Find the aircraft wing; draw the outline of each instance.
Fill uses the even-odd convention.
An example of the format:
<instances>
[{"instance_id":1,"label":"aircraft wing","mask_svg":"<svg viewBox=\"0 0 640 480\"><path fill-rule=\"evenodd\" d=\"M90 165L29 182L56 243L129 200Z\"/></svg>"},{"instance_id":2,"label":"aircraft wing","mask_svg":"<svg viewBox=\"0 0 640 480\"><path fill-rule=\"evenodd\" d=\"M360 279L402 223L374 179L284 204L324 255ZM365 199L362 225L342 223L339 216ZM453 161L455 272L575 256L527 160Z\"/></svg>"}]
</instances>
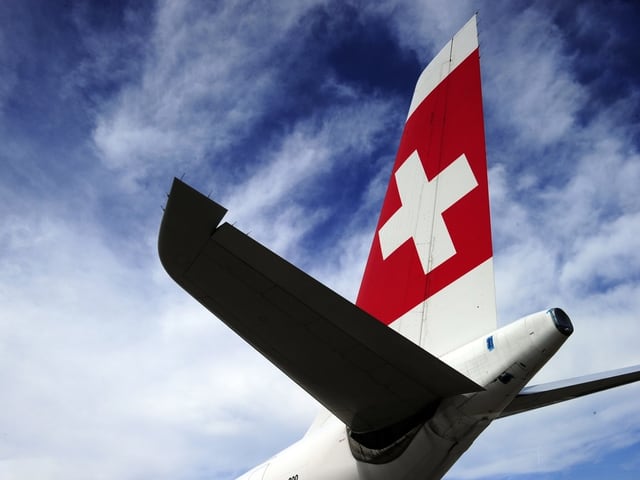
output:
<instances>
[{"instance_id":1,"label":"aircraft wing","mask_svg":"<svg viewBox=\"0 0 640 480\"><path fill-rule=\"evenodd\" d=\"M189 293L357 433L380 431L419 416L436 405L442 397L484 389L470 380L246 235L227 223L220 224L227 210L175 178L164 213L158 243L160 258L169 275Z\"/></svg>"},{"instance_id":2,"label":"aircraft wing","mask_svg":"<svg viewBox=\"0 0 640 480\"><path fill-rule=\"evenodd\" d=\"M524 388L503 411L499 418L504 417L553 404L627 384L640 380L640 365L556 382L528 387Z\"/></svg>"}]
</instances>

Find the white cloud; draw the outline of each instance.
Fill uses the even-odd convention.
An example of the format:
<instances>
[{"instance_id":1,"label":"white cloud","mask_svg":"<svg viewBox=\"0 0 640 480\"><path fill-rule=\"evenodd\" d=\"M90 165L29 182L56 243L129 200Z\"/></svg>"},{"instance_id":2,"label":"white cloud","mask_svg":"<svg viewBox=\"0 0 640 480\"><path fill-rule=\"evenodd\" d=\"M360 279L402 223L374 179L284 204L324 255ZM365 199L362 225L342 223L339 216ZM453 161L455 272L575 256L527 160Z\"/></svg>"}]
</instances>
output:
<instances>
[{"instance_id":1,"label":"white cloud","mask_svg":"<svg viewBox=\"0 0 640 480\"><path fill-rule=\"evenodd\" d=\"M630 281L637 282L639 276L632 273L640 271L640 255L637 249L637 232L640 221L640 212L635 212L612 220L588 237L579 239L580 244L576 246L577 253L563 266L560 282L573 284L573 289L591 285L595 282L601 288L608 289L620 282ZM629 278L630 273L634 276Z\"/></svg>"},{"instance_id":2,"label":"white cloud","mask_svg":"<svg viewBox=\"0 0 640 480\"><path fill-rule=\"evenodd\" d=\"M196 169L203 161L206 153L222 150L248 132L254 121L263 114L268 105L269 96L275 88L274 69L278 66L270 62L273 47L280 42L290 23L296 19L304 4L287 5L266 3L250 5L225 3L217 5L177 2L160 2L140 79L124 87L117 98L97 119L94 141L106 166L118 170L124 179L131 184L159 170L163 173L168 169L175 173L177 168Z\"/></svg>"},{"instance_id":3,"label":"white cloud","mask_svg":"<svg viewBox=\"0 0 640 480\"><path fill-rule=\"evenodd\" d=\"M255 237L275 251L289 258L295 257L295 250L302 236L309 232L319 223L327 220L330 213L324 207L317 207L312 210L305 208L305 204L319 195L325 195L321 200L327 200L326 191L339 190L342 186L330 184L327 178L335 169L339 169L352 162L355 151L360 156L372 152L376 137L384 130L393 103L375 98L367 101L351 102L346 105L324 111L320 118L313 116L296 124L293 130L282 137L259 166L246 170L246 177L229 188L230 195L221 201L229 210L227 221L234 222L238 220L238 227Z\"/></svg>"},{"instance_id":4,"label":"white cloud","mask_svg":"<svg viewBox=\"0 0 640 480\"><path fill-rule=\"evenodd\" d=\"M31 196L0 206L4 221L0 237L0 379L12 388L3 391L0 477L19 480L30 478L181 478L199 469L221 479L266 458L302 433L316 406L309 397L170 281L159 264L154 250L160 211L148 213L140 186L187 170L188 178L213 171L229 219L269 247L296 261L347 297L354 299L393 158L380 157L377 139L406 113L389 98L358 98L358 92L328 75L326 89L342 93L340 106L322 106L263 145L262 156L247 166L243 158L225 159L236 168L232 175L219 171L215 154L237 141L281 93L274 83L278 60L271 57L274 46L311 4L201 5L162 1L136 71L120 72L127 82L107 104L98 104L92 141L109 176L87 178L80 198L47 204ZM485 102L496 130L509 132L489 158L498 297L502 324L534 310L556 305L566 307L576 326L576 332L538 380L548 381L636 363L640 293L638 245L640 164L637 151L621 121L630 107L620 102L586 123L575 121L589 93L573 77L564 37L535 6L511 18L481 14ZM478 441L452 473L452 478L473 478L536 471L556 471L638 439L636 387L629 388L495 423ZM387 14L401 44L419 50L425 60L471 15L470 2L455 7L438 3L366 7ZM309 255L298 246L315 227L331 221L334 210L332 175L353 158L353 152L365 153L381 171L361 183L367 191L324 256ZM111 177L127 187L137 203L127 208L122 225L100 224L100 200L113 198ZM103 55L72 73L80 84L92 72L107 72L120 48L86 30L88 46ZM530 147L552 158L509 157ZM2 197L14 199L19 190L2 185ZM135 231L139 238L110 234L114 230ZM567 181L548 181L556 167ZM503 445L512 445L511 456L505 460Z\"/></svg>"},{"instance_id":5,"label":"white cloud","mask_svg":"<svg viewBox=\"0 0 640 480\"><path fill-rule=\"evenodd\" d=\"M559 28L549 22L548 16L531 6L504 23L494 22L490 34L491 43L485 51L482 64L489 69L483 76L485 80L484 97L497 113L491 119L511 127L511 133L523 141L539 148L562 139L574 125L577 110L586 98L582 87L574 80L568 67L571 59L563 50L563 35Z\"/></svg>"},{"instance_id":6,"label":"white cloud","mask_svg":"<svg viewBox=\"0 0 640 480\"><path fill-rule=\"evenodd\" d=\"M221 470L236 468L248 460L237 448L211 462L211 451L203 451L203 444L218 452L226 442L235 445L256 429L271 432L285 425L279 437L270 438L275 446L291 440L292 428L302 429L316 407L312 400L188 296L157 270L161 269L151 249L148 258L131 265L103 242L103 237L88 224L52 211L21 212L0 239L4 261L0 272L3 282L0 293L3 315L0 325L0 376L11 388L4 391L0 422L3 426L2 445L12 453L0 463L2 477L20 479L32 474L47 478L137 478L141 475L167 479L183 474L183 465L204 465ZM267 441L252 454L256 463L272 452Z\"/></svg>"}]
</instances>

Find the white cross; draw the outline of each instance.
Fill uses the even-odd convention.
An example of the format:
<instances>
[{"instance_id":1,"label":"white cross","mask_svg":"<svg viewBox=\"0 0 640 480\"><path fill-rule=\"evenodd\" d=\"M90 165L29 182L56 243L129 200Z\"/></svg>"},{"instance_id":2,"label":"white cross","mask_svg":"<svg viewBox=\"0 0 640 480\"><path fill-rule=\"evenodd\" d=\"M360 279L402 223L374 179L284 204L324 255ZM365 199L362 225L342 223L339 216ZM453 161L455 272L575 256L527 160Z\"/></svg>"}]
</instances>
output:
<instances>
[{"instance_id":1,"label":"white cross","mask_svg":"<svg viewBox=\"0 0 640 480\"><path fill-rule=\"evenodd\" d=\"M402 205L380 229L378 233L384 260L409 239L413 241L425 275L454 255L456 251L443 218L442 213L458 201L478 185L464 153L429 182L417 151L414 151L394 174Z\"/></svg>"}]
</instances>

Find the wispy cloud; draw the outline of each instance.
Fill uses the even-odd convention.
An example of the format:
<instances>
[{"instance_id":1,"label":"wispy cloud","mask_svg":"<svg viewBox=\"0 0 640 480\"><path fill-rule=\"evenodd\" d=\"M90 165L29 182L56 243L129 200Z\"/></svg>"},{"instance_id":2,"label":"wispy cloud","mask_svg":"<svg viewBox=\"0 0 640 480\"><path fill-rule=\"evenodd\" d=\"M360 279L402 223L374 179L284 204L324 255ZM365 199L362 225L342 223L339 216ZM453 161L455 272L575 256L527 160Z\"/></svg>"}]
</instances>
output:
<instances>
[{"instance_id":1,"label":"wispy cloud","mask_svg":"<svg viewBox=\"0 0 640 480\"><path fill-rule=\"evenodd\" d=\"M2 227L0 234L0 381L4 386L0 412L0 478L231 478L299 437L313 415L315 402L170 281L157 260L155 245L163 197L173 175L179 175L229 208L228 220L351 298L355 296L415 78L409 78L471 15L476 4L443 2L361 5L339 2L159 3L147 6L76 6L70 10L46 9L4 5L0 44L0 155L7 170L0 180ZM638 237L640 206L636 77L624 62L638 53L628 45L630 11L622 2L605 11L592 1L576 8L542 2L523 8L510 2L480 3L480 29L498 297L501 322L556 304L567 308L577 332L539 378L543 382L638 362L640 291ZM477 442L452 473L451 478L505 478L517 474L564 471L639 441L635 386L497 422ZM42 43L50 43L54 56L43 55ZM508 462L498 444L511 446Z\"/></svg>"},{"instance_id":2,"label":"wispy cloud","mask_svg":"<svg viewBox=\"0 0 640 480\"><path fill-rule=\"evenodd\" d=\"M121 88L117 97L97 117L94 139L102 160L108 168L117 170L121 177L131 182L184 169L197 171L205 163L219 165L230 161L231 152L227 149L248 137L254 124L274 100L268 96L276 89L274 71L278 65L271 62L272 51L287 31L288 25L295 17L297 9L269 4L219 4L215 6L197 3L161 2L153 18L155 27L148 38L139 78Z\"/></svg>"}]
</instances>

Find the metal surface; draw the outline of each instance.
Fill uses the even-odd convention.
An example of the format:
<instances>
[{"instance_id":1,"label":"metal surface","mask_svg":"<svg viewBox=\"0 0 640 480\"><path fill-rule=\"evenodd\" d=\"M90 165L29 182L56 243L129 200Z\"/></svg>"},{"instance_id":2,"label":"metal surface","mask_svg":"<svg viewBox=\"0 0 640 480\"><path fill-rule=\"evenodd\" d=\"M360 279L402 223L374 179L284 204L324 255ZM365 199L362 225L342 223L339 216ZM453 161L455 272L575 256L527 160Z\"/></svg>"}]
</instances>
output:
<instances>
[{"instance_id":1,"label":"metal surface","mask_svg":"<svg viewBox=\"0 0 640 480\"><path fill-rule=\"evenodd\" d=\"M159 247L161 261L174 280L346 424L356 432L369 432L391 427L416 415L448 396L481 390L478 385L414 344L229 224L217 225L225 209L176 179L170 194L160 232Z\"/></svg>"}]
</instances>

